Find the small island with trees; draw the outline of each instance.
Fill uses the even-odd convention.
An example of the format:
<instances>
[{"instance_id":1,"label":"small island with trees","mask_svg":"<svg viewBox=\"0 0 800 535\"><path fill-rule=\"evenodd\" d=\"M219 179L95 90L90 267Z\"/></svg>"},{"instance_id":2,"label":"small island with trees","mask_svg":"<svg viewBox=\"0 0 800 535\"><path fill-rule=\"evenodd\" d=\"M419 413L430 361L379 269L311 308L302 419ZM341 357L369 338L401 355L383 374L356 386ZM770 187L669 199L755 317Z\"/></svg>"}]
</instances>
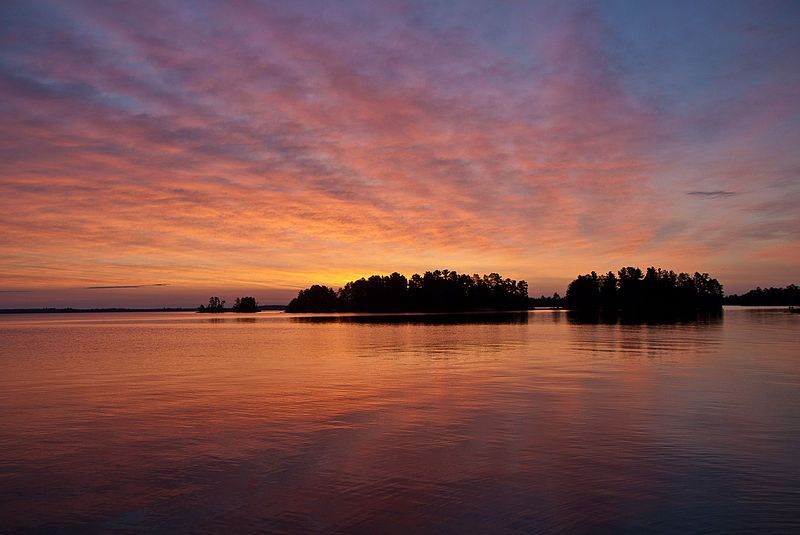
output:
<instances>
[{"instance_id":1,"label":"small island with trees","mask_svg":"<svg viewBox=\"0 0 800 535\"><path fill-rule=\"evenodd\" d=\"M261 309L254 297L240 297L236 299L232 308L228 309L225 308L225 300L220 300L220 298L215 296L210 297L207 305L200 305L197 310L197 312L204 313L221 313L229 311L244 313L252 313L259 312Z\"/></svg>"}]
</instances>

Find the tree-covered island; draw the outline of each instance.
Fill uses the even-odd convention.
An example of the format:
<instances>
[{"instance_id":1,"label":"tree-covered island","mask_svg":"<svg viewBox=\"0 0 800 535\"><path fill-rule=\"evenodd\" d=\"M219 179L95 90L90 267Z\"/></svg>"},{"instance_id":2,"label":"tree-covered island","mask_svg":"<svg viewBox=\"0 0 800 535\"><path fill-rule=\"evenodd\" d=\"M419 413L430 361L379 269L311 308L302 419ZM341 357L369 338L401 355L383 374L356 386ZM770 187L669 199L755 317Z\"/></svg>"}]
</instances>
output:
<instances>
[{"instance_id":1,"label":"tree-covered island","mask_svg":"<svg viewBox=\"0 0 800 535\"><path fill-rule=\"evenodd\" d=\"M528 282L504 278L496 272L486 275L467 275L448 270L426 271L423 275L415 274L408 278L396 272L387 276L375 275L349 282L337 291L324 285L314 285L301 291L288 305L286 312L450 312L484 310L522 310L538 306L563 307L579 313L623 314L628 316L685 315L701 311L721 311L723 293L722 284L705 273L687 274L651 267L643 271L637 267L625 267L614 273L580 275L569 284L565 299L556 294L551 298L528 299Z\"/></svg>"},{"instance_id":2,"label":"tree-covered island","mask_svg":"<svg viewBox=\"0 0 800 535\"><path fill-rule=\"evenodd\" d=\"M601 275L593 271L589 274L578 276L568 287L565 300L566 308L581 313L601 312L634 316L676 316L693 314L699 311L716 312L722 310L723 298L723 288L719 281L711 277L706 273L695 273L691 275L649 266L644 273L639 267L624 267L615 274L611 272Z\"/></svg>"},{"instance_id":3,"label":"tree-covered island","mask_svg":"<svg viewBox=\"0 0 800 535\"><path fill-rule=\"evenodd\" d=\"M222 313L228 311L244 313L254 313L259 311L260 309L256 300L254 297L240 297L236 299L232 308L228 309L225 308L226 301L222 300L217 296L210 297L207 305L200 305L197 310L197 312L204 313Z\"/></svg>"},{"instance_id":4,"label":"tree-covered island","mask_svg":"<svg viewBox=\"0 0 800 535\"><path fill-rule=\"evenodd\" d=\"M764 288L758 287L741 295L736 294L725 296L724 304L729 305L754 306L790 306L793 310L800 305L800 287L796 284L790 284L785 287L774 287Z\"/></svg>"},{"instance_id":5,"label":"tree-covered island","mask_svg":"<svg viewBox=\"0 0 800 535\"><path fill-rule=\"evenodd\" d=\"M528 285L524 280L518 281L503 277L497 273L486 275L468 275L446 270L426 271L423 275L415 274L408 278L396 272L387 276L375 275L349 282L337 291L326 286L314 285L299 292L298 296L289 303L286 312L447 312L485 310L523 310L528 308Z\"/></svg>"}]
</instances>

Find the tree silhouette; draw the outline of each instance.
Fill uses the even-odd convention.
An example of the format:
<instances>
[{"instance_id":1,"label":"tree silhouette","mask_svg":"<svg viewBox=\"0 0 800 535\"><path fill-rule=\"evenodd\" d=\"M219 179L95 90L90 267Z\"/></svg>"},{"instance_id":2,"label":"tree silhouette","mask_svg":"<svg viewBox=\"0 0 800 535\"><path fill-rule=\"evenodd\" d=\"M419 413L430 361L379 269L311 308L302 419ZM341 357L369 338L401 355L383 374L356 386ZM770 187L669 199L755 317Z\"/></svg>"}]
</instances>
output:
<instances>
[{"instance_id":1,"label":"tree silhouette","mask_svg":"<svg viewBox=\"0 0 800 535\"><path fill-rule=\"evenodd\" d=\"M794 284L790 284L784 288L778 288L774 287L764 288L758 287L741 295L734 294L726 297L724 303L731 305L756 306L800 306L800 286Z\"/></svg>"},{"instance_id":2,"label":"tree silhouette","mask_svg":"<svg viewBox=\"0 0 800 535\"><path fill-rule=\"evenodd\" d=\"M243 297L239 298L236 298L235 302L232 308L233 312L244 312L251 313L259 311L256 299L253 297Z\"/></svg>"},{"instance_id":3,"label":"tree silhouette","mask_svg":"<svg viewBox=\"0 0 800 535\"><path fill-rule=\"evenodd\" d=\"M396 272L388 276L375 275L346 283L337 293L327 287L316 285L300 292L287 308L288 312L315 312L338 311L376 312L430 311L499 310L527 309L528 305L528 286L526 282L505 279L496 273L481 276L461 274L446 269L442 270L426 271L423 275L415 274L408 278Z\"/></svg>"},{"instance_id":4,"label":"tree silhouette","mask_svg":"<svg viewBox=\"0 0 800 535\"><path fill-rule=\"evenodd\" d=\"M331 289L325 286L318 285L314 285L309 288L300 291L297 297L290 302L286 309L287 312L333 312L338 310L338 302L336 293Z\"/></svg>"},{"instance_id":5,"label":"tree silhouette","mask_svg":"<svg viewBox=\"0 0 800 535\"><path fill-rule=\"evenodd\" d=\"M723 289L721 284L706 273L690 275L686 273L677 274L673 271L650 267L644 272L636 267L625 267L620 269L617 277L611 272L599 277L595 272L585 275L580 275L569 284L566 297L567 307L578 312L588 312L621 313L628 316L647 315L677 315L691 313L698 310L713 311L722 309Z\"/></svg>"},{"instance_id":6,"label":"tree silhouette","mask_svg":"<svg viewBox=\"0 0 800 535\"><path fill-rule=\"evenodd\" d=\"M536 307L561 308L565 307L564 299L556 292L550 297L542 295L537 298L529 298L529 307Z\"/></svg>"},{"instance_id":7,"label":"tree silhouette","mask_svg":"<svg viewBox=\"0 0 800 535\"><path fill-rule=\"evenodd\" d=\"M218 298L220 297L213 296L209 298L207 306L200 305L197 312L212 313L219 313L224 312L224 307L225 301Z\"/></svg>"},{"instance_id":8,"label":"tree silhouette","mask_svg":"<svg viewBox=\"0 0 800 535\"><path fill-rule=\"evenodd\" d=\"M594 271L586 275L580 275L568 285L566 296L566 302L568 308L576 310L596 310L600 308L600 282L595 271Z\"/></svg>"}]
</instances>

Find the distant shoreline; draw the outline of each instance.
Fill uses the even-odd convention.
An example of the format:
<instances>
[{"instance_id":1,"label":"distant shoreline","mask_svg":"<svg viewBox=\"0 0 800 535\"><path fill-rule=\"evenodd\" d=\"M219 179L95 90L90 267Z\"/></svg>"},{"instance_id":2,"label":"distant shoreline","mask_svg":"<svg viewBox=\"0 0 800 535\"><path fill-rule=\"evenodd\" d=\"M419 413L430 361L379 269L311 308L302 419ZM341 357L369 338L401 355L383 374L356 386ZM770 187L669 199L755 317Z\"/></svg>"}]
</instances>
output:
<instances>
[{"instance_id":1,"label":"distant shoreline","mask_svg":"<svg viewBox=\"0 0 800 535\"><path fill-rule=\"evenodd\" d=\"M28 308L6 309L0 309L0 314L26 314L63 313L132 313L155 312L197 312L197 308L170 307L154 308L122 308L118 307L104 308L89 308L85 309L68 307L64 308L53 308ZM260 305L258 311L265 311L284 310L287 305ZM224 312L230 312L229 309Z\"/></svg>"},{"instance_id":2,"label":"distant shoreline","mask_svg":"<svg viewBox=\"0 0 800 535\"><path fill-rule=\"evenodd\" d=\"M68 308L32 308L10 309L0 309L0 315L5 314L68 314L75 313L79 314L92 313L144 313L167 312L197 312L197 308L121 308L117 307L111 308L95 308L83 309L66 307ZM479 309L476 310L433 312L418 311L414 312L358 312L369 314L381 314L385 315L446 313L447 314L461 313L468 314L473 313L510 312L501 310ZM764 308L787 309L786 305L724 305L725 308ZM542 311L549 310L553 311L562 310L569 311L561 307L533 306L519 311ZM258 311L286 311L286 305L260 305ZM800 312L800 308L787 307L790 312ZM342 312L319 312L315 314L339 314ZM231 312L237 313L227 308L222 314Z\"/></svg>"}]
</instances>

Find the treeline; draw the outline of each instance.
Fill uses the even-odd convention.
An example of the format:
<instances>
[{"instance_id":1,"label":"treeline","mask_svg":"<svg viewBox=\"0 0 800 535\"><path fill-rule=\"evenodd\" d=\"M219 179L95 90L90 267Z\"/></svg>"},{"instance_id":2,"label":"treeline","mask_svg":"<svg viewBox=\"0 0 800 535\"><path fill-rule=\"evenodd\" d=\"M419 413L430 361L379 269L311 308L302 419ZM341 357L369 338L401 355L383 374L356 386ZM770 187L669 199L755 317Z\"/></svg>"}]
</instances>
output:
<instances>
[{"instance_id":1,"label":"treeline","mask_svg":"<svg viewBox=\"0 0 800 535\"><path fill-rule=\"evenodd\" d=\"M696 273L692 275L651 267L644 272L639 267L623 267L615 275L612 271L599 276L595 271L585 275L581 275L571 282L566 293L566 307L577 312L589 312L620 313L628 315L671 315L690 314L699 311L720 311L723 303L723 288L721 284L706 273Z\"/></svg>"},{"instance_id":2,"label":"treeline","mask_svg":"<svg viewBox=\"0 0 800 535\"><path fill-rule=\"evenodd\" d=\"M724 302L727 305L756 306L800 306L800 286L791 284L784 288L777 288L773 287L765 288L758 287L741 295L735 294L725 297Z\"/></svg>"},{"instance_id":3,"label":"treeline","mask_svg":"<svg viewBox=\"0 0 800 535\"><path fill-rule=\"evenodd\" d=\"M226 309L225 306L226 300L221 300L217 296L210 297L207 305L200 305L197 310L198 312L205 313L221 313L229 310L235 312L249 313L258 312L260 309L255 298L249 296L236 298L233 307L230 309Z\"/></svg>"},{"instance_id":4,"label":"treeline","mask_svg":"<svg viewBox=\"0 0 800 535\"><path fill-rule=\"evenodd\" d=\"M529 298L529 308L564 308L565 304L565 299L556 292L550 297L542 295L537 298Z\"/></svg>"},{"instance_id":5,"label":"treeline","mask_svg":"<svg viewBox=\"0 0 800 535\"><path fill-rule=\"evenodd\" d=\"M349 282L337 291L325 286L315 285L299 292L298 296L289 303L286 312L437 312L483 310L505 310L526 309L528 305L528 285L524 280L515 281L494 273L487 275L467 275L448 270L426 271L423 275L415 274L408 278L396 272L386 276L375 275Z\"/></svg>"}]
</instances>

